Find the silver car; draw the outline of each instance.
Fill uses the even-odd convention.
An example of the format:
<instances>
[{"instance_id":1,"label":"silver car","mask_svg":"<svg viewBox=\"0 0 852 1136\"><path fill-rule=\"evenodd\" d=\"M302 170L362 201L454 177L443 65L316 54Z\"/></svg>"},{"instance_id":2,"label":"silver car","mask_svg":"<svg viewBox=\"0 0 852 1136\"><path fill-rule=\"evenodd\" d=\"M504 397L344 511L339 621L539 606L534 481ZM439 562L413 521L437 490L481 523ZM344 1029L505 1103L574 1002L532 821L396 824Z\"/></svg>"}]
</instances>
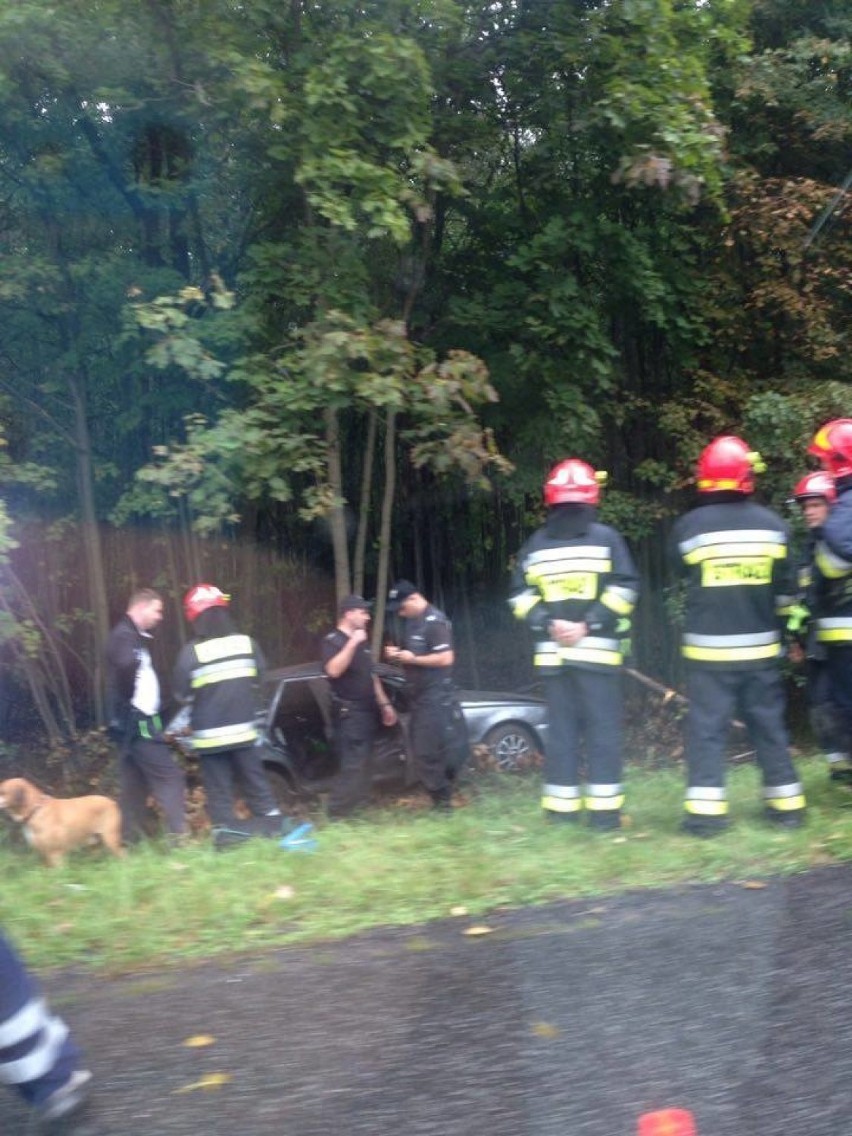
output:
<instances>
[{"instance_id":1,"label":"silver car","mask_svg":"<svg viewBox=\"0 0 852 1136\"><path fill-rule=\"evenodd\" d=\"M264 745L264 764L281 801L325 790L338 769L332 738L332 708L330 686L318 662L279 669L268 674L269 698L260 722ZM487 746L494 768L507 772L523 769L542 750L547 729L546 702L535 696L462 690L458 692L471 746ZM379 731L373 758L374 781L380 786L404 786L412 781L412 766L407 739L408 697L404 676L400 669L381 663L376 670L401 719L396 727Z\"/></svg>"}]
</instances>

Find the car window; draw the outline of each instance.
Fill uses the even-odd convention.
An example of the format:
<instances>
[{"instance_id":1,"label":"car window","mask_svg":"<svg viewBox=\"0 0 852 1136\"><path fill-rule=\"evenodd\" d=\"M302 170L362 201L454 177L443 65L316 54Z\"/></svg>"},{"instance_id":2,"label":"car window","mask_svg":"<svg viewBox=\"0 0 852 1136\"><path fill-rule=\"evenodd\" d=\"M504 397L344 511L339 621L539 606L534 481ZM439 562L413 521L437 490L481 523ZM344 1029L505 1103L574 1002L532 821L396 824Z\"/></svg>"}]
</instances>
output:
<instances>
[{"instance_id":1,"label":"car window","mask_svg":"<svg viewBox=\"0 0 852 1136\"><path fill-rule=\"evenodd\" d=\"M301 776L307 780L318 780L333 775L336 770L336 765L328 734L326 717L317 699L316 692L323 695L325 683L321 680L295 679L284 682L279 691L271 728L273 738L284 743Z\"/></svg>"}]
</instances>

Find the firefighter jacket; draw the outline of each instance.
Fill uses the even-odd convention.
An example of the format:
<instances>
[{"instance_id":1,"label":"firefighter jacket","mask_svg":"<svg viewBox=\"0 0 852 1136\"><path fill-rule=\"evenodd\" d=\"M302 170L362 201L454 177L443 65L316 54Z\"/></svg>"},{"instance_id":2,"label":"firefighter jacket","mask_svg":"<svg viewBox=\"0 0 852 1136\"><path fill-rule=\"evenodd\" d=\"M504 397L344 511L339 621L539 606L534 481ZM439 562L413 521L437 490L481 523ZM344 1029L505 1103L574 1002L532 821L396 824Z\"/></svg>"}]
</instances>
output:
<instances>
[{"instance_id":1,"label":"firefighter jacket","mask_svg":"<svg viewBox=\"0 0 852 1136\"><path fill-rule=\"evenodd\" d=\"M192 745L201 753L214 753L253 745L258 737L256 722L259 683L264 667L263 657L255 641L249 635L234 633L220 637L193 641L183 647L176 663L173 684L176 699L191 704Z\"/></svg>"},{"instance_id":2,"label":"firefighter jacket","mask_svg":"<svg viewBox=\"0 0 852 1136\"><path fill-rule=\"evenodd\" d=\"M564 666L607 672L623 663L621 632L627 629L638 593L638 574L624 539L616 530L597 521L592 506L565 505L552 508L545 525L533 533L518 553L509 602L515 617L525 621L536 637L534 665L541 674L556 673ZM555 619L586 623L589 633L574 646L562 646L549 637L548 626Z\"/></svg>"},{"instance_id":3,"label":"firefighter jacket","mask_svg":"<svg viewBox=\"0 0 852 1136\"><path fill-rule=\"evenodd\" d=\"M784 654L783 626L795 603L795 571L790 559L788 528L776 513L739 494L720 493L709 495L709 500L680 518L673 529L671 554L675 571L686 580L686 606L681 650L685 659L698 666L749 669L762 667Z\"/></svg>"},{"instance_id":4,"label":"firefighter jacket","mask_svg":"<svg viewBox=\"0 0 852 1136\"><path fill-rule=\"evenodd\" d=\"M817 639L829 647L833 644L852 644L852 478L844 478L837 483L838 498L818 536L814 559L815 576L814 581L817 621Z\"/></svg>"}]
</instances>

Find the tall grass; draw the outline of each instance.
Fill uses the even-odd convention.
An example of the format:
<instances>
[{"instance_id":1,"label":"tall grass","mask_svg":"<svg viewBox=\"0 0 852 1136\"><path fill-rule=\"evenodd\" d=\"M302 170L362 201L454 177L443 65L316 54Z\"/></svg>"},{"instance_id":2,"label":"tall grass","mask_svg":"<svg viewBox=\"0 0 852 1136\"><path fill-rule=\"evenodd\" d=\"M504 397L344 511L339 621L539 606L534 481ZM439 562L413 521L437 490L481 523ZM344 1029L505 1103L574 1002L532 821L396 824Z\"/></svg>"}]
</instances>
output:
<instances>
[{"instance_id":1,"label":"tall grass","mask_svg":"<svg viewBox=\"0 0 852 1136\"><path fill-rule=\"evenodd\" d=\"M375 926L413 924L439 918L483 919L496 908L537 904L576 897L605 896L619 891L725 880L750 881L852 859L852 791L828 781L824 764L813 759L799 764L809 798L808 824L799 831L778 831L762 821L758 772L749 766L731 769L732 828L710 842L681 835L682 776L670 771L633 771L628 778L627 824L617 835L543 823L539 809L537 776L479 778L467 804L448 816L386 807L361 820L318 827L318 847L312 853L283 851L274 841L257 840L218 854L204 841L171 853L153 844L134 849L121 861L87 849L74 855L63 869L49 871L3 824L0 863L4 878L0 922L36 967L74 964L113 972L303 941L339 937Z\"/></svg>"}]
</instances>

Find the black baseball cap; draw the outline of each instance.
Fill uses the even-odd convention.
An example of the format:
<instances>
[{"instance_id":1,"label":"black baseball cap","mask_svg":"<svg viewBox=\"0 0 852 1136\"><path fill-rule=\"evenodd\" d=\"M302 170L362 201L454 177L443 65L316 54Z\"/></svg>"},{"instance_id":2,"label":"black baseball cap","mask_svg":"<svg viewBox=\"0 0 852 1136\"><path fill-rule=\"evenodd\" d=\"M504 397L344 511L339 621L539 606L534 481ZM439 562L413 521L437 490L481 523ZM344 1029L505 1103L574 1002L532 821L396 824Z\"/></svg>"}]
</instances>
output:
<instances>
[{"instance_id":1,"label":"black baseball cap","mask_svg":"<svg viewBox=\"0 0 852 1136\"><path fill-rule=\"evenodd\" d=\"M353 610L363 610L370 611L372 604L361 596L354 594L346 596L339 601L338 606L338 615L342 615Z\"/></svg>"},{"instance_id":2,"label":"black baseball cap","mask_svg":"<svg viewBox=\"0 0 852 1136\"><path fill-rule=\"evenodd\" d=\"M413 595L418 594L419 590L416 585L409 581L403 579L395 582L391 588L388 595L388 609L392 611L397 609L408 598Z\"/></svg>"}]
</instances>

